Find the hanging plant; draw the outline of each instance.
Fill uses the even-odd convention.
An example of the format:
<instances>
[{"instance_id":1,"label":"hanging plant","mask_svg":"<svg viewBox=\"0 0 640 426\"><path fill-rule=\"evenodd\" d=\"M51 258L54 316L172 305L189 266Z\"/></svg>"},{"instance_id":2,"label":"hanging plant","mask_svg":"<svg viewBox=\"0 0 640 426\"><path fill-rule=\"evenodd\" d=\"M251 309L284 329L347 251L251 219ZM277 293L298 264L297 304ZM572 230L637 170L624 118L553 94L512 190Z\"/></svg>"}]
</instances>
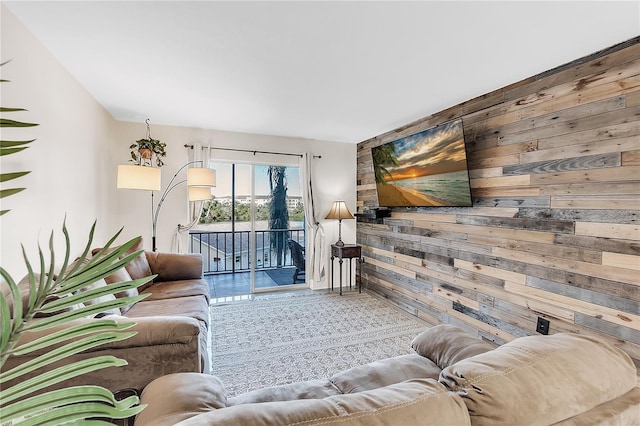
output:
<instances>
[{"instance_id":1,"label":"hanging plant","mask_svg":"<svg viewBox=\"0 0 640 426\"><path fill-rule=\"evenodd\" d=\"M166 144L161 142L158 140L151 138L149 119L145 121L147 128L146 138L138 140L130 145L131 153L131 158L129 161L134 163L137 165L148 166L152 166L155 156L155 162L158 167L162 167L165 163L161 159L166 156Z\"/></svg>"}]
</instances>

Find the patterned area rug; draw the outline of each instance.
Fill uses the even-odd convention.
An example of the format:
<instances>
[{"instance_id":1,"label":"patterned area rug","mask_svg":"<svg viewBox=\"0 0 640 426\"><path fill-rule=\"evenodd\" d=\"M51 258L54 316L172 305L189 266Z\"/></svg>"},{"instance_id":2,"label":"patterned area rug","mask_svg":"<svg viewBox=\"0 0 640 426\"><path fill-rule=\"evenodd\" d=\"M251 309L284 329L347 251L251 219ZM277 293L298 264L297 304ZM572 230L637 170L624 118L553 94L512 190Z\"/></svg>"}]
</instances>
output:
<instances>
[{"instance_id":1,"label":"patterned area rug","mask_svg":"<svg viewBox=\"0 0 640 426\"><path fill-rule=\"evenodd\" d=\"M427 323L367 293L349 293L342 296L335 294L297 296L236 302L225 305L217 304L211 306L212 360L212 373L223 380L229 396L264 387L328 377L344 369L389 357L411 353L410 342L419 333L429 327Z\"/></svg>"}]
</instances>

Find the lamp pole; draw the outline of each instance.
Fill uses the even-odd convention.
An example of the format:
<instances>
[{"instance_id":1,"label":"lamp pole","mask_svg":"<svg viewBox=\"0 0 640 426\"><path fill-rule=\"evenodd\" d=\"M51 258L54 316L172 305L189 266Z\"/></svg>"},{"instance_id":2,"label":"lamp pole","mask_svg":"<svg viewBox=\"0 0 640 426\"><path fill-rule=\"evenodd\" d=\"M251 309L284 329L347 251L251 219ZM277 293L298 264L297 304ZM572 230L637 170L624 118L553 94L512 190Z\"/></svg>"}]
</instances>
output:
<instances>
[{"instance_id":1,"label":"lamp pole","mask_svg":"<svg viewBox=\"0 0 640 426\"><path fill-rule=\"evenodd\" d=\"M157 251L156 238L157 222L160 210L168 194L177 186L187 181L186 179L175 183L174 182L179 173L184 169L190 165L198 163L201 164L205 164L200 160L192 161L185 164L176 172L170 181L168 185L164 191L154 211L153 204L153 191L152 194L152 251L155 252Z\"/></svg>"}]
</instances>

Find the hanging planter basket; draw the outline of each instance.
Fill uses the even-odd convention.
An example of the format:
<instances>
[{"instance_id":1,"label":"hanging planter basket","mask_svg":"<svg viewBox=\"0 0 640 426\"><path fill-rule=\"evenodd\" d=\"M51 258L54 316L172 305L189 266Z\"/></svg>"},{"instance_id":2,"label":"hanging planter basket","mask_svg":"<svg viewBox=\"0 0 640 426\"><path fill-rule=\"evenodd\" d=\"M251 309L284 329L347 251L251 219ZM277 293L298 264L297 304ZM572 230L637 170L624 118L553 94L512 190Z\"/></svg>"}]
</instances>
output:
<instances>
[{"instance_id":1,"label":"hanging planter basket","mask_svg":"<svg viewBox=\"0 0 640 426\"><path fill-rule=\"evenodd\" d=\"M130 145L131 153L131 157L130 161L137 165L148 166L153 166L154 160L157 167L161 167L165 164L162 160L166 155L166 144L154 139L150 135L149 119L146 120L147 128L147 133L146 138L141 139Z\"/></svg>"}]
</instances>

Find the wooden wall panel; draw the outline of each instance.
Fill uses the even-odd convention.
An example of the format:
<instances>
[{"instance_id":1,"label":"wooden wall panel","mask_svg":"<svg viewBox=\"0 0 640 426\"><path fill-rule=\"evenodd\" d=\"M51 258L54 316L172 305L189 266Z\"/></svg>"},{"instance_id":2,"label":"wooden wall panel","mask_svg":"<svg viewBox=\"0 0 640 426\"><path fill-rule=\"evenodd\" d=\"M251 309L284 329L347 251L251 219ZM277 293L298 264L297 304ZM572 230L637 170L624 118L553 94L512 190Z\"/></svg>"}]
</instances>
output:
<instances>
[{"instance_id":1,"label":"wooden wall panel","mask_svg":"<svg viewBox=\"0 0 640 426\"><path fill-rule=\"evenodd\" d=\"M626 350L640 366L640 36L613 47L450 108L358 144L357 205L359 212L378 207L371 155L373 147L457 118L463 118L473 202L471 208L394 208L390 217L377 221L357 220L357 241L362 245L365 262L361 267L365 286L402 308L432 324L451 323L499 344L521 336L534 334L538 317L549 319L551 333L572 332L599 336Z\"/></svg>"}]
</instances>

